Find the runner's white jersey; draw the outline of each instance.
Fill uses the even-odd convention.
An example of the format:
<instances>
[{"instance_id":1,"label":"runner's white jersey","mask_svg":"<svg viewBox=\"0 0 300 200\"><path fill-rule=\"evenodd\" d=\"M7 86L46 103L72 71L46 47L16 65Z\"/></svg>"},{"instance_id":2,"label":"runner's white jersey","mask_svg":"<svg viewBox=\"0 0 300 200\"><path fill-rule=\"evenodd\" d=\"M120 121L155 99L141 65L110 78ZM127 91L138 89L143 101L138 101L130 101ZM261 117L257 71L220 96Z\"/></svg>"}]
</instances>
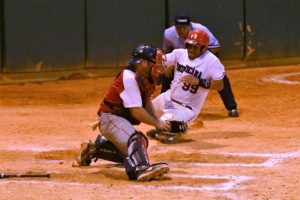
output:
<instances>
[{"instance_id":1,"label":"runner's white jersey","mask_svg":"<svg viewBox=\"0 0 300 200\"><path fill-rule=\"evenodd\" d=\"M223 64L219 60L218 58L209 51L207 51L199 57L191 61L188 57L188 51L185 49L175 49L172 53L166 54L166 58L165 65L170 66L175 65L174 75L174 79L172 82L170 92L170 97L193 108L197 115L199 114L209 90L203 88L199 86L194 86L180 81L181 77L187 75L192 75L201 79L220 80L224 78L225 72Z\"/></svg>"}]
</instances>

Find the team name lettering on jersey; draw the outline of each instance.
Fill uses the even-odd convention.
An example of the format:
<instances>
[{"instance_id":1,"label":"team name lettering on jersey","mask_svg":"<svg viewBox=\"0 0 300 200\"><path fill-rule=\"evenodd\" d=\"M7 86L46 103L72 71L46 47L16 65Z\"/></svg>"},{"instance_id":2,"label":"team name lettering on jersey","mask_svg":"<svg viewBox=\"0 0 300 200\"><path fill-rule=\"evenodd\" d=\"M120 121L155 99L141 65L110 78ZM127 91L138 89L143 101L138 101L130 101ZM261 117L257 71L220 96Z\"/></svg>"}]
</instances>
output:
<instances>
[{"instance_id":1,"label":"team name lettering on jersey","mask_svg":"<svg viewBox=\"0 0 300 200\"><path fill-rule=\"evenodd\" d=\"M177 71L181 72L181 73L185 72L191 74L196 77L200 79L202 74L201 70L200 72L194 68L191 67L187 65L182 65L177 62Z\"/></svg>"}]
</instances>

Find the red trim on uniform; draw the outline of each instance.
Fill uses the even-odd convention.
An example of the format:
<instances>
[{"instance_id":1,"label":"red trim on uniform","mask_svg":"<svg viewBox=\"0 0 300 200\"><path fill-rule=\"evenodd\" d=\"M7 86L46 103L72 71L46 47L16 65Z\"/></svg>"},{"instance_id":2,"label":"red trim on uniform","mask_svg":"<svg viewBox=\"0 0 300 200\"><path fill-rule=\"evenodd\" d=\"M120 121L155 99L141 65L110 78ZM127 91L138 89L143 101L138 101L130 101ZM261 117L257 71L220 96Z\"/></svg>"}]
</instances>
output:
<instances>
[{"instance_id":1,"label":"red trim on uniform","mask_svg":"<svg viewBox=\"0 0 300 200\"><path fill-rule=\"evenodd\" d=\"M115 121L109 118L108 120L110 124L114 125L114 127L120 130L120 133L122 129L122 133L126 133L128 136L132 135L132 133L128 133L125 129L121 128L115 123L114 124Z\"/></svg>"},{"instance_id":2,"label":"red trim on uniform","mask_svg":"<svg viewBox=\"0 0 300 200\"><path fill-rule=\"evenodd\" d=\"M123 107L123 101L120 96L120 95L124 90L125 89L123 81L124 69L117 77L113 83L110 87L104 98L104 100L117 107ZM139 87L142 97L141 95L144 109L145 108L148 101L150 101L151 96L154 92L155 88L155 83L150 82L148 79L137 72L135 72L135 78ZM114 109L102 102L98 111L98 116L102 112L113 113L114 115Z\"/></svg>"},{"instance_id":3,"label":"red trim on uniform","mask_svg":"<svg viewBox=\"0 0 300 200\"><path fill-rule=\"evenodd\" d=\"M110 87L105 96L104 99L114 105L119 106L123 106L123 102L120 96L120 95L124 90L124 86L123 81L124 69L118 76ZM98 111L98 115L100 115L100 112L104 112L113 113L113 109L108 106L102 102Z\"/></svg>"}]
</instances>

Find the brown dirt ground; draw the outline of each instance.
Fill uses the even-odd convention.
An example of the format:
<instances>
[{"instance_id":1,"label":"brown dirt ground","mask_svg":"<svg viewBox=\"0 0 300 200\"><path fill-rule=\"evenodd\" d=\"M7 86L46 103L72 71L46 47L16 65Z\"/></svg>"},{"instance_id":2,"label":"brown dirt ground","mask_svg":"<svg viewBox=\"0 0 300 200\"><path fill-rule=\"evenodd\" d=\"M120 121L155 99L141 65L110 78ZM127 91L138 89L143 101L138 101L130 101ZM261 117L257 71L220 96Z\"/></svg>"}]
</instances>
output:
<instances>
[{"instance_id":1,"label":"brown dirt ground","mask_svg":"<svg viewBox=\"0 0 300 200\"><path fill-rule=\"evenodd\" d=\"M0 85L0 163L0 173L51 173L51 178L8 178L0 180L0 199L128 199L132 200L139 199L183 199L187 200L204 199L284 199L289 200L300 199L300 116L300 70L299 66L240 69L231 70L227 72L230 79L239 108L240 118L228 118L227 113L216 91L210 92L199 118L190 128L187 135L176 143L164 144L150 139L149 155L152 162L166 162L170 164L170 172L163 180L144 183L133 181L128 181L122 166L106 161L100 160L88 167L78 168L70 167L73 160L81 142L86 139L94 139L98 133L90 130L87 124L96 120L96 113L100 100L114 77L76 80L67 80ZM284 79L296 82L294 84L287 84L265 81L267 77L286 73L296 73ZM141 125L136 128L145 132L151 126Z\"/></svg>"}]
</instances>

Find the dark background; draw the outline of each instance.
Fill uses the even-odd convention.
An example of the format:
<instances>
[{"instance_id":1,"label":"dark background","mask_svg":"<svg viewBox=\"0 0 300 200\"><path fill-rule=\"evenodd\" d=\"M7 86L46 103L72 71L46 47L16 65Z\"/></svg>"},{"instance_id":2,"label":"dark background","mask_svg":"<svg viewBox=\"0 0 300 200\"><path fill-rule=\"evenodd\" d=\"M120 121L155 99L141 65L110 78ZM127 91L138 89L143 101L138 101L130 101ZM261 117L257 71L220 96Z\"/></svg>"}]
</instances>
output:
<instances>
[{"instance_id":1,"label":"dark background","mask_svg":"<svg viewBox=\"0 0 300 200\"><path fill-rule=\"evenodd\" d=\"M39 72L67 70L118 67L126 65L132 49L139 43L145 43L154 45L161 48L164 28L172 25L175 13L179 11L186 11L190 13L192 21L200 23L208 27L221 43L221 61L236 60L240 62L279 59L284 59L300 57L300 28L299 24L300 18L300 0L294 0L165 0L153 0L149 1L133 0L28 0L1 0L0 10L1 18L1 41L0 45L1 61L0 69L2 74L21 72Z\"/></svg>"}]
</instances>

